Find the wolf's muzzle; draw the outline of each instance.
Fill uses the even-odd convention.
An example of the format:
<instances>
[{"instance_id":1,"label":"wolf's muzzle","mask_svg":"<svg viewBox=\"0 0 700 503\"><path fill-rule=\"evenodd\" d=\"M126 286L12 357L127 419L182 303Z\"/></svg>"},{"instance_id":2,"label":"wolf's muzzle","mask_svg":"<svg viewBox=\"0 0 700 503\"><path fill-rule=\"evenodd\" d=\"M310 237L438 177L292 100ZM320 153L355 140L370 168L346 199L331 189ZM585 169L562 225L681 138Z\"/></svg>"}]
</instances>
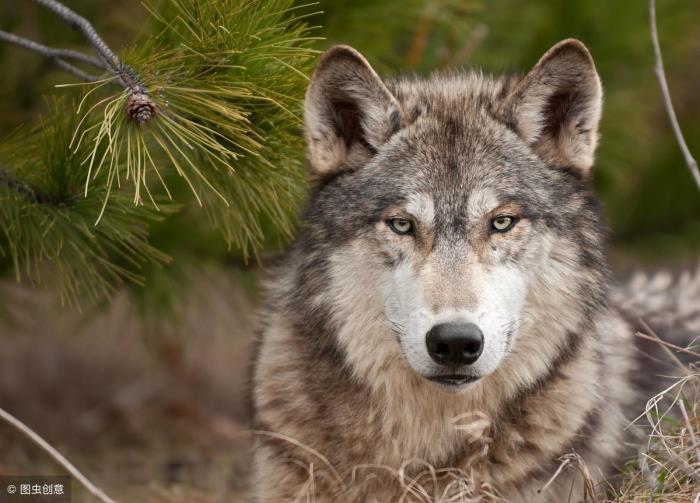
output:
<instances>
[{"instance_id":1,"label":"wolf's muzzle","mask_svg":"<svg viewBox=\"0 0 700 503\"><path fill-rule=\"evenodd\" d=\"M430 357L439 364L454 367L458 367L475 363L483 352L484 340L483 334L478 326L472 323L444 323L433 326L426 335L426 344Z\"/></svg>"}]
</instances>

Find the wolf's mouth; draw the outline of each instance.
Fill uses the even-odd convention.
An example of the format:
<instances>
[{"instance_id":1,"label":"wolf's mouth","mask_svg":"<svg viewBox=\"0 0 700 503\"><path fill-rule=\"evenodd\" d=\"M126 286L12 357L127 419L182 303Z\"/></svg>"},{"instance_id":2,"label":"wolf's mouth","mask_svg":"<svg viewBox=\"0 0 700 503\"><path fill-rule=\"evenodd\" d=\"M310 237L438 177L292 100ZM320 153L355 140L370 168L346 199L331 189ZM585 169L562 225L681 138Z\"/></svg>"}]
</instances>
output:
<instances>
[{"instance_id":1,"label":"wolf's mouth","mask_svg":"<svg viewBox=\"0 0 700 503\"><path fill-rule=\"evenodd\" d=\"M443 385L452 386L458 386L473 382L479 379L480 377L461 374L451 374L447 375L428 376L428 379L432 381Z\"/></svg>"}]
</instances>

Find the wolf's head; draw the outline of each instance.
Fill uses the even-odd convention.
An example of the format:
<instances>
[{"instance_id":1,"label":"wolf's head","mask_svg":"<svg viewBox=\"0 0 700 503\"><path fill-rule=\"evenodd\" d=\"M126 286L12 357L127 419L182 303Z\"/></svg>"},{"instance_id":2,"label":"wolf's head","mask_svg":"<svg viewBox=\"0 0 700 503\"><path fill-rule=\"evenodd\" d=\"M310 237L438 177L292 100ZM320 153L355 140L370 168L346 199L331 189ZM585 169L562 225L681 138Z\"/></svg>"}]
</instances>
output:
<instances>
[{"instance_id":1,"label":"wolf's head","mask_svg":"<svg viewBox=\"0 0 700 503\"><path fill-rule=\"evenodd\" d=\"M575 343L595 308L605 302L605 265L602 253L604 228L596 200L589 188L602 100L601 86L590 52L577 40L566 40L551 48L525 77L490 78L477 73L458 73L384 82L358 52L347 46L335 46L323 54L306 93L305 114L309 159L315 184L305 216L305 228L297 248L305 262L296 279L297 294L309 300L304 309L310 327L319 316L357 376L375 380L392 365L406 365L425 378L455 389L493 373L509 360L521 360L518 368L545 367Z\"/></svg>"}]
</instances>

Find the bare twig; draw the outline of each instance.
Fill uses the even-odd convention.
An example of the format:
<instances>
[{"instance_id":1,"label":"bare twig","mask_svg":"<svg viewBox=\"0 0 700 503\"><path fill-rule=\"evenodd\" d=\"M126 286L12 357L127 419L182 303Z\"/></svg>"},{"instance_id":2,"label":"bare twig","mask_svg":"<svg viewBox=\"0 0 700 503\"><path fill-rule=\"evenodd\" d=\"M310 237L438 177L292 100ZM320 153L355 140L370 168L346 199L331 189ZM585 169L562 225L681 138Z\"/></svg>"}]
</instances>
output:
<instances>
[{"instance_id":1,"label":"bare twig","mask_svg":"<svg viewBox=\"0 0 700 503\"><path fill-rule=\"evenodd\" d=\"M65 59L73 59L107 71L117 76L122 86L128 91L130 95L147 96L148 91L135 71L130 67L122 63L117 56L97 33L89 21L72 10L57 0L33 0L50 10L69 25L79 31L86 39L97 54L97 58L73 50L52 48L30 40L0 30L0 41L9 42L41 54L55 62L60 67L86 81L91 82L100 80L101 78L90 74L70 63Z\"/></svg>"},{"instance_id":2,"label":"bare twig","mask_svg":"<svg viewBox=\"0 0 700 503\"><path fill-rule=\"evenodd\" d=\"M73 59L88 64L105 71L110 69L99 59L75 50L49 47L34 41L0 30L0 40L15 44L19 46L39 53L47 57L52 58Z\"/></svg>"},{"instance_id":3,"label":"bare twig","mask_svg":"<svg viewBox=\"0 0 700 503\"><path fill-rule=\"evenodd\" d=\"M65 60L65 58L73 58L91 64L100 68L104 68L104 64L100 60L76 51L72 51L67 49L57 49L48 47L28 39L23 38L0 30L0 41L11 43L38 53L54 61L55 64L84 81L91 82L99 80L98 76L92 75L86 72Z\"/></svg>"},{"instance_id":4,"label":"bare twig","mask_svg":"<svg viewBox=\"0 0 700 503\"><path fill-rule=\"evenodd\" d=\"M656 337L645 334L641 332L636 332L636 336L641 338L655 342L665 347L671 348L676 351L691 355L697 358L700 358L700 354L698 353L662 340Z\"/></svg>"},{"instance_id":5,"label":"bare twig","mask_svg":"<svg viewBox=\"0 0 700 503\"><path fill-rule=\"evenodd\" d=\"M87 40L97 54L97 58L73 50L52 48L28 39L5 32L0 30L0 41L11 43L33 51L48 57L60 67L86 81L91 82L99 81L104 79L86 72L66 60L73 59L106 71L115 76L114 83L118 81L128 93L128 99L125 105L125 109L128 119L144 126L157 115L158 111L155 103L148 94L148 90L134 69L122 63L117 56L97 33L89 21L61 3L57 0L33 0L50 10L69 25L79 31Z\"/></svg>"},{"instance_id":6,"label":"bare twig","mask_svg":"<svg viewBox=\"0 0 700 503\"><path fill-rule=\"evenodd\" d=\"M651 35L655 57L655 73L659 82L666 110L678 143L683 154L686 164L700 190L700 172L696 161L690 152L683 135L674 110L665 74L661 50L658 35L656 19L655 0L649 0L650 25Z\"/></svg>"},{"instance_id":7,"label":"bare twig","mask_svg":"<svg viewBox=\"0 0 700 503\"><path fill-rule=\"evenodd\" d=\"M697 358L700 358L700 354L695 353L688 348L684 348L662 340L658 335L647 323L643 318L638 318L638 321L648 334L637 332L636 335L643 339L651 340L659 344L663 351L678 368L685 375L689 375L690 371L687 365L681 361L677 355L670 350L672 349L682 353L688 353Z\"/></svg>"},{"instance_id":8,"label":"bare twig","mask_svg":"<svg viewBox=\"0 0 700 503\"><path fill-rule=\"evenodd\" d=\"M98 499L104 503L115 503L115 501L108 496L100 489L88 480L82 473L54 448L40 436L19 420L1 408L0 409L0 417L32 440L48 453L75 478L92 494Z\"/></svg>"},{"instance_id":9,"label":"bare twig","mask_svg":"<svg viewBox=\"0 0 700 503\"><path fill-rule=\"evenodd\" d=\"M81 32L91 45L99 57L112 72L118 76L123 86L128 90L130 94L139 95L147 95L147 90L134 70L121 62L117 56L97 33L89 21L72 10L63 4L56 0L33 0L37 3L49 9L57 15L72 27Z\"/></svg>"},{"instance_id":10,"label":"bare twig","mask_svg":"<svg viewBox=\"0 0 700 503\"><path fill-rule=\"evenodd\" d=\"M49 9L65 21L72 27L81 32L93 47L99 56L109 68L116 72L120 70L121 64L117 56L111 50L100 36L96 32L89 21L56 0L35 0L35 2Z\"/></svg>"},{"instance_id":11,"label":"bare twig","mask_svg":"<svg viewBox=\"0 0 700 503\"><path fill-rule=\"evenodd\" d=\"M79 78L87 82L96 82L102 79L98 76L90 74L71 64L60 58L51 58L55 63L59 67L68 72L73 74Z\"/></svg>"}]
</instances>

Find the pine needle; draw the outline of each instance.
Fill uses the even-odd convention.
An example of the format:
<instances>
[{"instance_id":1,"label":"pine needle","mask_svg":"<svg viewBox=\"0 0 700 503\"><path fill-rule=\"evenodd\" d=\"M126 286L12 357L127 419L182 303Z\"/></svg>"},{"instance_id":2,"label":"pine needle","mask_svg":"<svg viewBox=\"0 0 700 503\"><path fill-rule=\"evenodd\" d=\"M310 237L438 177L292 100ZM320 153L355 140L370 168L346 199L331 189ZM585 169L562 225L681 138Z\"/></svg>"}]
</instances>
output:
<instances>
[{"instance_id":1,"label":"pine needle","mask_svg":"<svg viewBox=\"0 0 700 503\"><path fill-rule=\"evenodd\" d=\"M157 206L154 202L163 195L173 198L167 183L171 172L185 180L197 205L205 207L213 227L220 230L230 247L256 252L264 241L265 229L260 220L268 222L279 235L289 237L293 229L294 216L304 184L301 156L303 149L299 132L301 122L301 104L311 64L316 52L309 47L314 40L303 20L306 14L290 15L296 7L291 0L226 0L202 3L195 0L167 0L157 15L152 5L145 6L154 16L154 36L135 45L131 51L122 56L139 74L157 113L144 124L131 120L125 108L132 99L128 90L102 97L106 82L87 87L79 106L80 120L71 140L72 147L77 152L86 141L91 148L84 160L88 167L84 193L95 189L103 194L97 225L109 214L112 198L122 197L120 187L131 188L133 205Z\"/></svg>"}]
</instances>

